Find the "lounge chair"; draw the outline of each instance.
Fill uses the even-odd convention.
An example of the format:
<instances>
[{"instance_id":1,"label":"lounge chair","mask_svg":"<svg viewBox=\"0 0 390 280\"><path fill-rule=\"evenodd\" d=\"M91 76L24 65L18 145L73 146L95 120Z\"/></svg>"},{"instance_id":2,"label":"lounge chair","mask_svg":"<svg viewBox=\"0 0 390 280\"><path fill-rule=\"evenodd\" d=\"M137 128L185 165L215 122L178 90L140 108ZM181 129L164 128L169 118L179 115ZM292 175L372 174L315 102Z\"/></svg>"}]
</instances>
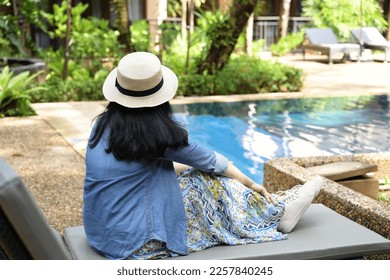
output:
<instances>
[{"instance_id":1,"label":"lounge chair","mask_svg":"<svg viewBox=\"0 0 390 280\"><path fill-rule=\"evenodd\" d=\"M376 27L364 27L360 29L353 29L352 28L351 33L356 40L356 41L360 43L361 38L362 40L363 47L367 49L383 51L385 55L384 60L385 63L387 63L390 57L390 42L385 39Z\"/></svg>"},{"instance_id":2,"label":"lounge chair","mask_svg":"<svg viewBox=\"0 0 390 280\"><path fill-rule=\"evenodd\" d=\"M376 233L344 217L326 207L321 204L312 204L299 222L294 230L285 241L279 241L237 246L219 246L177 258L181 259L315 259L335 259L360 258L364 256L390 253L390 241ZM83 225L64 228L64 236L52 228L30 192L25 186L20 178L4 159L0 158L0 248L8 259L40 259L47 260L56 259L104 260L105 258L94 251L88 246Z\"/></svg>"},{"instance_id":3,"label":"lounge chair","mask_svg":"<svg viewBox=\"0 0 390 280\"><path fill-rule=\"evenodd\" d=\"M303 56L305 60L305 54L307 50L318 51L325 55L328 55L328 63L332 65L333 61L334 55L342 53L343 54L342 61L349 57L351 53L355 52L360 53L360 45L355 43L343 43L339 42L336 36L333 31L329 28L309 28L305 30L305 40L303 44Z\"/></svg>"}]
</instances>

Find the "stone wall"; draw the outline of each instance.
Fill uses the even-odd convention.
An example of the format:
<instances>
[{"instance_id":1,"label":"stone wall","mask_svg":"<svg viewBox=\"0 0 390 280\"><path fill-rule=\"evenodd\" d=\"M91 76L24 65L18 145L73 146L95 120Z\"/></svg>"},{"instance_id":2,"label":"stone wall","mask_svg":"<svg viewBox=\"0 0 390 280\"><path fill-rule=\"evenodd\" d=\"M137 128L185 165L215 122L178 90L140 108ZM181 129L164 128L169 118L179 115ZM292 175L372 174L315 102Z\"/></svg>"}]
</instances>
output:
<instances>
[{"instance_id":1,"label":"stone wall","mask_svg":"<svg viewBox=\"0 0 390 280\"><path fill-rule=\"evenodd\" d=\"M378 164L378 170L375 175L379 178L390 175L390 153L384 153L378 154L363 154L344 156L312 157L300 158L277 158L269 161L264 164L264 186L271 192L288 189L297 184L301 184L316 175L306 168L308 167L340 161L355 161ZM325 178L325 182L322 190L314 202L323 204L329 208L354 221L361 225L374 231L386 238L390 240L390 207L382 205L379 201L373 199L354 191L331 180ZM380 258L390 259L390 255L382 255Z\"/></svg>"}]
</instances>

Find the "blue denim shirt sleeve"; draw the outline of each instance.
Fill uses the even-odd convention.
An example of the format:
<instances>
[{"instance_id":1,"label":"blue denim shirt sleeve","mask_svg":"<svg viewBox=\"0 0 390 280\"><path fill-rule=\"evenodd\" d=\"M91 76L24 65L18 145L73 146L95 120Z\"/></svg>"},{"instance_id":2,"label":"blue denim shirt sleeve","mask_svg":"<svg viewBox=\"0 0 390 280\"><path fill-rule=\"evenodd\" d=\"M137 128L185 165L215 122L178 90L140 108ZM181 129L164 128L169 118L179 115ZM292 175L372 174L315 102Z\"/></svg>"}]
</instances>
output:
<instances>
[{"instance_id":1,"label":"blue denim shirt sleeve","mask_svg":"<svg viewBox=\"0 0 390 280\"><path fill-rule=\"evenodd\" d=\"M214 173L219 174L224 174L226 171L228 167L229 162L227 158L224 156L216 152L213 153L215 153L216 161L215 167L214 169Z\"/></svg>"},{"instance_id":2,"label":"blue denim shirt sleeve","mask_svg":"<svg viewBox=\"0 0 390 280\"><path fill-rule=\"evenodd\" d=\"M167 150L164 157L165 159L170 160L191 166L204 172L211 173L219 174L223 175L227 168L229 163L226 157L218 153L198 144L195 142L190 141L188 146L176 150L170 149Z\"/></svg>"}]
</instances>

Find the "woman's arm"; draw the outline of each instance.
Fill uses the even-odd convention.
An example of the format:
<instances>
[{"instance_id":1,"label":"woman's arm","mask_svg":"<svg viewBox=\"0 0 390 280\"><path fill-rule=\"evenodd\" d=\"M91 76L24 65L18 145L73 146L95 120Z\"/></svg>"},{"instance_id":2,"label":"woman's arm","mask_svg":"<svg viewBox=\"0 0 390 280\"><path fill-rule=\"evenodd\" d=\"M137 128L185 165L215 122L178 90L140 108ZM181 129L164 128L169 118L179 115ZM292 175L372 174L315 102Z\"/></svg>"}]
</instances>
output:
<instances>
[{"instance_id":1,"label":"woman's arm","mask_svg":"<svg viewBox=\"0 0 390 280\"><path fill-rule=\"evenodd\" d=\"M264 187L254 182L247 176L243 173L236 167L230 162L229 163L228 167L223 175L230 178L234 179L238 181L247 187L259 193L263 196L264 196L266 200L268 203L272 203L276 206L278 203L276 199L269 193L267 191Z\"/></svg>"},{"instance_id":2,"label":"woman's arm","mask_svg":"<svg viewBox=\"0 0 390 280\"><path fill-rule=\"evenodd\" d=\"M190 145L176 150L168 149L165 155L165 159L172 160L174 163L176 174L178 174L191 166L204 172L211 172L235 179L247 187L259 193L265 197L268 203L278 204L275 198L268 193L264 187L254 182L231 163L227 158L220 154L206 148L198 145L194 142L190 142Z\"/></svg>"},{"instance_id":3,"label":"woman's arm","mask_svg":"<svg viewBox=\"0 0 390 280\"><path fill-rule=\"evenodd\" d=\"M181 172L182 172L192 167L189 166L181 163L173 162L175 171L178 176Z\"/></svg>"}]
</instances>

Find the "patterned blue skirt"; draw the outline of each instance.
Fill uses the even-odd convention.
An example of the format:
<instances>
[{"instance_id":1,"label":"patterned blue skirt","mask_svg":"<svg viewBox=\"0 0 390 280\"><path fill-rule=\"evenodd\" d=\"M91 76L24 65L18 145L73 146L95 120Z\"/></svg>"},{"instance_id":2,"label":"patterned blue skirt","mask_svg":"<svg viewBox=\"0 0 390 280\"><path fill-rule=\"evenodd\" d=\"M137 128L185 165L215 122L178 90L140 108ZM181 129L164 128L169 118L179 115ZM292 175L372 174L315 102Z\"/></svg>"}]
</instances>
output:
<instances>
[{"instance_id":1,"label":"patterned blue skirt","mask_svg":"<svg viewBox=\"0 0 390 280\"><path fill-rule=\"evenodd\" d=\"M280 203L276 206L267 203L264 197L254 192L235 180L226 177L206 174L194 169L190 169L181 173L178 178L182 191L186 214L187 224L187 244L190 253L202 250L219 245L237 245L282 240L287 239L287 235L277 231L277 226L284 212L284 204ZM128 259L157 259L172 256L171 252L166 248L165 243L157 240L152 240L134 252Z\"/></svg>"}]
</instances>

